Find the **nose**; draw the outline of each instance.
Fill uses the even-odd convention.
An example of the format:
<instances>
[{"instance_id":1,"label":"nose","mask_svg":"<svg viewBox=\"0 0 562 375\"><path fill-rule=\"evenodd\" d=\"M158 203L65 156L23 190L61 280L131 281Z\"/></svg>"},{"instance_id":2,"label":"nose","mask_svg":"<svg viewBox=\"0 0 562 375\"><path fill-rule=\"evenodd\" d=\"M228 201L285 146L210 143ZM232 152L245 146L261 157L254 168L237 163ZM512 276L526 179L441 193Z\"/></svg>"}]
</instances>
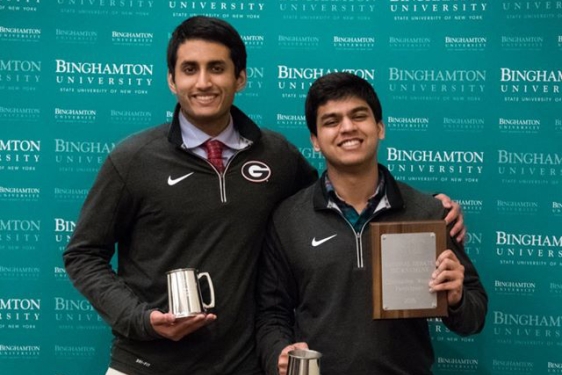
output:
<instances>
[{"instance_id":1,"label":"nose","mask_svg":"<svg viewBox=\"0 0 562 375\"><path fill-rule=\"evenodd\" d=\"M210 78L210 74L204 70L201 70L198 74L196 84L197 88L202 89L210 87L211 83Z\"/></svg>"},{"instance_id":2,"label":"nose","mask_svg":"<svg viewBox=\"0 0 562 375\"><path fill-rule=\"evenodd\" d=\"M355 124L352 120L352 119L347 116L344 116L341 121L340 131L343 132L349 132L355 130Z\"/></svg>"}]
</instances>

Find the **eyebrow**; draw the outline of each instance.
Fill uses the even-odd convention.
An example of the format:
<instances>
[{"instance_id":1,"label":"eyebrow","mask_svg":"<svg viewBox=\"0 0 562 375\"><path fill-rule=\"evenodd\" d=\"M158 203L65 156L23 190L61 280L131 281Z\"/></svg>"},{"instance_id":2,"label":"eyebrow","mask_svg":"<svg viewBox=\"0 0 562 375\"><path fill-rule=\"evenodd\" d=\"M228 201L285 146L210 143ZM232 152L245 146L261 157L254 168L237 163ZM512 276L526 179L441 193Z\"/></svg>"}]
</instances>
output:
<instances>
[{"instance_id":1,"label":"eyebrow","mask_svg":"<svg viewBox=\"0 0 562 375\"><path fill-rule=\"evenodd\" d=\"M222 60L210 60L212 61L208 61L205 65L213 66L220 65L226 65L227 63L226 61ZM191 60L184 60L186 61L182 61L180 65L182 67L194 65L200 65L199 62Z\"/></svg>"},{"instance_id":2,"label":"eyebrow","mask_svg":"<svg viewBox=\"0 0 562 375\"><path fill-rule=\"evenodd\" d=\"M359 112L366 111L368 112L369 111L369 107L365 106L358 106L349 111L350 114L353 115ZM335 112L330 112L325 114L320 117L320 120L322 120L339 116L339 114Z\"/></svg>"}]
</instances>

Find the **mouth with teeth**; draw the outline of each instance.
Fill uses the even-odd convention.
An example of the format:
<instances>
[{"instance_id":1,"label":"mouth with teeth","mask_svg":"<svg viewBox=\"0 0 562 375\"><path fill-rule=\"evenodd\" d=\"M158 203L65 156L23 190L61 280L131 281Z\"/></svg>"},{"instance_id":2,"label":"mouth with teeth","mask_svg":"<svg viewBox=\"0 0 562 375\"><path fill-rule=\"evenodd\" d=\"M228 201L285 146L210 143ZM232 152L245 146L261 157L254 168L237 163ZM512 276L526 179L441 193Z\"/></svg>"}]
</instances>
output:
<instances>
[{"instance_id":1,"label":"mouth with teeth","mask_svg":"<svg viewBox=\"0 0 562 375\"><path fill-rule=\"evenodd\" d=\"M346 149L353 149L359 146L362 142L360 139L354 138L355 139L351 139L345 140L339 143L338 146L343 148Z\"/></svg>"},{"instance_id":2,"label":"mouth with teeth","mask_svg":"<svg viewBox=\"0 0 562 375\"><path fill-rule=\"evenodd\" d=\"M211 94L195 94L197 95L193 95L194 100L203 105L209 104L213 102L218 96L219 95Z\"/></svg>"}]
</instances>

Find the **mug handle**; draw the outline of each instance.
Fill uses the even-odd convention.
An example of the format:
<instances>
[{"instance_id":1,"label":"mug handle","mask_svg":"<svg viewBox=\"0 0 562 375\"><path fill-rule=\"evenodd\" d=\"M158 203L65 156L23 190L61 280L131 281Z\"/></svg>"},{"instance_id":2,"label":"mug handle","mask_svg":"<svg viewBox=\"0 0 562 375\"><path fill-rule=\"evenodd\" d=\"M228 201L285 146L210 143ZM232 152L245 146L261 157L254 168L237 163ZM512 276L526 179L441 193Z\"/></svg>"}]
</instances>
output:
<instances>
[{"instance_id":1,"label":"mug handle","mask_svg":"<svg viewBox=\"0 0 562 375\"><path fill-rule=\"evenodd\" d=\"M203 272L198 274L198 280L202 279L200 278L202 277L206 277L208 283L211 296L211 300L209 304L204 304L206 303L202 302L203 306L205 309L214 308L215 306L215 300L214 287L210 276L208 272Z\"/></svg>"}]
</instances>

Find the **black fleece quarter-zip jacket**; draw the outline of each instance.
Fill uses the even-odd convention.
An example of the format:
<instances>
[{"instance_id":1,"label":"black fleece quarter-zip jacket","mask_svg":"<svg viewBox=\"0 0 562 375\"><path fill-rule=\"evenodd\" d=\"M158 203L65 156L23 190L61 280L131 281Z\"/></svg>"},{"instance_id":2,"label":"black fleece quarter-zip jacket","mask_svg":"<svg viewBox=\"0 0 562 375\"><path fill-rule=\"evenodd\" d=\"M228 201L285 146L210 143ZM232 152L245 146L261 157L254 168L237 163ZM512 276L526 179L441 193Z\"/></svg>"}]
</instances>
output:
<instances>
[{"instance_id":1,"label":"black fleece quarter-zip jacket","mask_svg":"<svg viewBox=\"0 0 562 375\"><path fill-rule=\"evenodd\" d=\"M267 375L276 375L279 354L287 345L297 342L306 342L310 348L322 352L321 365L322 375L360 375L373 374L396 375L430 375L434 356L426 319L399 319L373 320L371 237L368 223L359 234L330 203L323 179L296 194L282 203L274 213L267 233L259 268L257 334L258 350ZM465 268L464 293L460 305L449 309L449 316L442 321L449 329L461 335L479 333L483 327L487 310L487 295L479 279L477 271L459 243L447 235L447 247L453 250ZM384 166L378 165L385 178L388 207L377 212L371 217L372 222L388 222L444 219L446 212L439 201L395 180Z\"/></svg>"},{"instance_id":2,"label":"black fleece quarter-zip jacket","mask_svg":"<svg viewBox=\"0 0 562 375\"><path fill-rule=\"evenodd\" d=\"M253 144L232 157L221 176L205 159L183 149L177 106L171 124L163 124L127 138L112 151L103 165L85 202L73 235L63 256L67 272L73 283L111 327L115 337L112 349L110 367L128 374L160 375L209 374L260 374L254 340L256 266L268 218L278 203L314 181L318 176L295 147L279 134L260 128L235 106L231 111L236 130ZM150 326L149 315L153 309L168 311L167 300L166 271L190 266L211 275L215 291L217 320L177 342L161 338ZM109 262L116 252L117 270L113 271Z\"/></svg>"}]
</instances>

